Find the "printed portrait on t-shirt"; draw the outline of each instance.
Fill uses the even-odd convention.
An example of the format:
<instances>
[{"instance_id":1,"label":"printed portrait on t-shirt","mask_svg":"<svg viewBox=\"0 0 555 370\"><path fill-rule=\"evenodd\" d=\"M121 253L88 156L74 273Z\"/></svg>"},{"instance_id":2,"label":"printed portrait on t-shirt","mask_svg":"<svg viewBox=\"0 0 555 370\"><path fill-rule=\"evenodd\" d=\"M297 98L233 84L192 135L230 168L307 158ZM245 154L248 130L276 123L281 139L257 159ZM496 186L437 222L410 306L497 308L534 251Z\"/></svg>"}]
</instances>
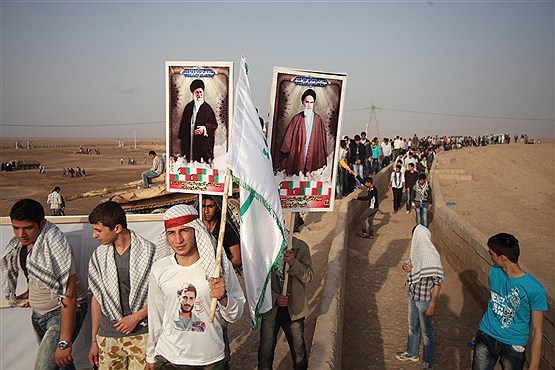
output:
<instances>
[{"instance_id":1,"label":"printed portrait on t-shirt","mask_svg":"<svg viewBox=\"0 0 555 370\"><path fill-rule=\"evenodd\" d=\"M185 283L177 290L178 310L178 319L174 321L176 329L184 331L205 332L205 324L197 315L195 308L197 304L197 291L193 284Z\"/></svg>"}]
</instances>

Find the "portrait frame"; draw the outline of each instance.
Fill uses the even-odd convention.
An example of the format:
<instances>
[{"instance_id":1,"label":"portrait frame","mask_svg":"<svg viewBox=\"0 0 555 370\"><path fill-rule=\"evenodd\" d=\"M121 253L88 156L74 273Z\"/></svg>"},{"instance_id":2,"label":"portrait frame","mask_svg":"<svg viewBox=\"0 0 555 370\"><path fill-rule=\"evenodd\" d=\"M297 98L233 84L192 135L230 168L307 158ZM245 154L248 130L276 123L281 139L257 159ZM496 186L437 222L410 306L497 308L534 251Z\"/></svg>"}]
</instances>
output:
<instances>
[{"instance_id":1,"label":"portrait frame","mask_svg":"<svg viewBox=\"0 0 555 370\"><path fill-rule=\"evenodd\" d=\"M166 189L170 192L222 195L224 191L229 134L232 122L233 92L233 62L165 61L166 98ZM205 102L198 106L194 104L193 85L202 87ZM199 134L194 129L199 129L204 132ZM203 81L199 86L197 80ZM216 127L213 122L215 118Z\"/></svg>"},{"instance_id":2,"label":"portrait frame","mask_svg":"<svg viewBox=\"0 0 555 370\"><path fill-rule=\"evenodd\" d=\"M281 204L284 212L316 211L324 212L333 210L338 162L338 157L347 77L346 73L335 73L278 67L274 67L270 97L270 121L268 129L268 141L270 148L275 179L278 184ZM304 119L304 104L302 98L308 95L315 96L313 110L311 135L304 150L300 149L307 141Z\"/></svg>"}]
</instances>

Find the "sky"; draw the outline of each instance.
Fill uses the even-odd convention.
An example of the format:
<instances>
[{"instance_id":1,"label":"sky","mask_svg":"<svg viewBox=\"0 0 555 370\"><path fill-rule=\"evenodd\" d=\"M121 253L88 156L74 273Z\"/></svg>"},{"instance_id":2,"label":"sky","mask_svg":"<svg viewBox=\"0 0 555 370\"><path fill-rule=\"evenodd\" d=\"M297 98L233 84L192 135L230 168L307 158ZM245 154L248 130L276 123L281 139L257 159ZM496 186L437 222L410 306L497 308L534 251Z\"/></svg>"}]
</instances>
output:
<instances>
[{"instance_id":1,"label":"sky","mask_svg":"<svg viewBox=\"0 0 555 370\"><path fill-rule=\"evenodd\" d=\"M241 54L245 55L249 66L249 78L254 101L263 117L268 120L273 66L347 74L341 133L351 136L367 128L369 136L478 135L493 133L527 134L531 137L554 137L555 75L555 1L203 1L199 2L73 1L7 1L1 0L1 137L69 137L164 138L166 123L165 61L233 61L237 77ZM372 116L372 104L377 108Z\"/></svg>"}]
</instances>

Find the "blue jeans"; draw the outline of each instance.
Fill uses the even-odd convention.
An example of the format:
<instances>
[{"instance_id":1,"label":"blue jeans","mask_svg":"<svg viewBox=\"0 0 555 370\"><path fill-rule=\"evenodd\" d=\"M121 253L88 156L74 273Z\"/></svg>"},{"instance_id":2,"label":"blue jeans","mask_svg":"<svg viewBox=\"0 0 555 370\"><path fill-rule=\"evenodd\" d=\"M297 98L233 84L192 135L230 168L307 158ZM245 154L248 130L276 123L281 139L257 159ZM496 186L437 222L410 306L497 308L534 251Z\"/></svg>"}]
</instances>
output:
<instances>
[{"instance_id":1,"label":"blue jeans","mask_svg":"<svg viewBox=\"0 0 555 370\"><path fill-rule=\"evenodd\" d=\"M419 224L428 227L428 204L426 203L416 203L416 224Z\"/></svg>"},{"instance_id":2,"label":"blue jeans","mask_svg":"<svg viewBox=\"0 0 555 370\"><path fill-rule=\"evenodd\" d=\"M423 344L423 361L433 365L434 349L434 332L432 324L432 319L426 316L425 314L430 302L428 301L416 301L409 299L408 302L408 318L409 332L407 342L407 352L412 356L418 356L419 351L421 334L422 334Z\"/></svg>"},{"instance_id":3,"label":"blue jeans","mask_svg":"<svg viewBox=\"0 0 555 370\"><path fill-rule=\"evenodd\" d=\"M377 158L372 158L371 161L371 167L370 172L372 175L378 173L379 171L379 159Z\"/></svg>"},{"instance_id":4,"label":"blue jeans","mask_svg":"<svg viewBox=\"0 0 555 370\"><path fill-rule=\"evenodd\" d=\"M61 316L60 309L56 309L41 316L33 310L31 318L36 337L39 343L39 347L35 364L35 370L55 370L60 369L55 363L55 354L60 338L60 326ZM76 310L76 317L72 339L73 343L78 335L85 318L88 308L88 304L86 301L77 305ZM72 370L76 369L73 363L70 365L61 369Z\"/></svg>"},{"instance_id":5,"label":"blue jeans","mask_svg":"<svg viewBox=\"0 0 555 370\"><path fill-rule=\"evenodd\" d=\"M282 328L288 342L293 362L293 368L296 370L306 370L308 366L307 357L304 339L304 318L293 321L291 319L287 307L278 307L276 316L268 315L262 318L260 330L260 342L258 352L258 370L272 370L273 366L274 355L279 329Z\"/></svg>"},{"instance_id":6,"label":"blue jeans","mask_svg":"<svg viewBox=\"0 0 555 370\"><path fill-rule=\"evenodd\" d=\"M344 190L343 192L344 187L343 185L345 181L345 176L346 170L340 167L339 166L337 173L336 187L336 191L335 198L340 200L343 196Z\"/></svg>"},{"instance_id":7,"label":"blue jeans","mask_svg":"<svg viewBox=\"0 0 555 370\"><path fill-rule=\"evenodd\" d=\"M412 191L408 186L405 193L406 197L406 210L410 212L411 211L413 198L414 196Z\"/></svg>"},{"instance_id":8,"label":"blue jeans","mask_svg":"<svg viewBox=\"0 0 555 370\"><path fill-rule=\"evenodd\" d=\"M504 370L518 370L524 368L526 357L526 350L519 352L511 345L500 342L492 337L480 331L477 332L474 345L474 351L472 363L472 370L493 370L498 360Z\"/></svg>"},{"instance_id":9,"label":"blue jeans","mask_svg":"<svg viewBox=\"0 0 555 370\"><path fill-rule=\"evenodd\" d=\"M356 175L361 176L359 177L364 178L364 165L362 164L353 164L353 171L354 171ZM355 180L356 186L361 186L361 184L359 180L358 180L355 175Z\"/></svg>"},{"instance_id":10,"label":"blue jeans","mask_svg":"<svg viewBox=\"0 0 555 370\"><path fill-rule=\"evenodd\" d=\"M143 187L144 188L148 188L149 186L149 178L154 178L160 176L159 174L152 170L147 170L149 171L145 171L142 173Z\"/></svg>"}]
</instances>

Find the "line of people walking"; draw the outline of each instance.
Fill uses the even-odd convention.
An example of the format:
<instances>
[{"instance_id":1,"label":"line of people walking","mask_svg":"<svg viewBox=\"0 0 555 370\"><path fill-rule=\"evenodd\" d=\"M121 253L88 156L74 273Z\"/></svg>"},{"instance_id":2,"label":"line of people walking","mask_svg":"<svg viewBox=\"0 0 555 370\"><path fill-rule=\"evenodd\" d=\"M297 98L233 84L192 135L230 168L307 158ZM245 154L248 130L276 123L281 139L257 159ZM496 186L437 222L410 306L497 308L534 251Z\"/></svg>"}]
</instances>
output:
<instances>
[{"instance_id":1,"label":"line of people walking","mask_svg":"<svg viewBox=\"0 0 555 370\"><path fill-rule=\"evenodd\" d=\"M489 238L487 245L492 263L489 273L488 280L491 294L487 309L479 325L478 331L468 344L473 348L472 370L493 370L498 361L504 369L523 369L528 357L529 369L538 369L540 363L543 323L543 312L548 309L545 290L541 284L518 265L520 247L517 238L508 233L500 233ZM420 148L405 150L394 145L395 164L388 186L393 191L393 214L397 213L401 208L404 194L406 198L406 214L410 213L412 207L416 212L416 224L413 228L409 258L400 266L406 274L408 306L408 333L406 349L394 355L398 361L419 362L420 345L423 341L422 369L433 369L435 349L435 335L432 321L445 276L439 253L433 244L428 224L428 212L432 211L432 191L427 181L428 163L434 162L434 148ZM371 176L361 177L361 162L353 162L353 167L346 170L364 189L357 199L368 202L368 207L359 215L360 230L355 234L359 237L375 239L373 220L379 208L378 192ZM361 138L355 135L355 150L364 153L364 149L359 150Z\"/></svg>"}]
</instances>

